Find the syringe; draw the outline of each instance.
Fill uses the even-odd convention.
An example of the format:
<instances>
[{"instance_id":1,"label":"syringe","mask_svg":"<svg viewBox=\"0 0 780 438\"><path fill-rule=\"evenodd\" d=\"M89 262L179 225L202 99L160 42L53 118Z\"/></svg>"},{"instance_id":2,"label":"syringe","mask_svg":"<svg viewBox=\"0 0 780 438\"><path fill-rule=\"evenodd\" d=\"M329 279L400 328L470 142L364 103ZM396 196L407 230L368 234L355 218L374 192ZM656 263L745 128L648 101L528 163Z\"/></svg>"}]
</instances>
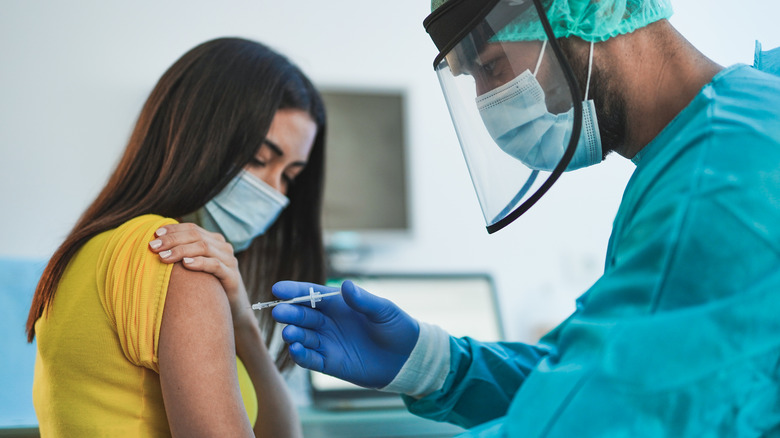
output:
<instances>
[{"instance_id":1,"label":"syringe","mask_svg":"<svg viewBox=\"0 0 780 438\"><path fill-rule=\"evenodd\" d=\"M253 310L258 310L273 307L279 304L288 303L290 304L310 301L312 308L316 308L316 302L321 301L324 297L333 296L341 294L341 291L338 291L326 293L322 293L318 291L314 291L313 287L309 287L309 296L303 296L297 297L287 300L277 300L273 301L256 303L251 306Z\"/></svg>"}]
</instances>

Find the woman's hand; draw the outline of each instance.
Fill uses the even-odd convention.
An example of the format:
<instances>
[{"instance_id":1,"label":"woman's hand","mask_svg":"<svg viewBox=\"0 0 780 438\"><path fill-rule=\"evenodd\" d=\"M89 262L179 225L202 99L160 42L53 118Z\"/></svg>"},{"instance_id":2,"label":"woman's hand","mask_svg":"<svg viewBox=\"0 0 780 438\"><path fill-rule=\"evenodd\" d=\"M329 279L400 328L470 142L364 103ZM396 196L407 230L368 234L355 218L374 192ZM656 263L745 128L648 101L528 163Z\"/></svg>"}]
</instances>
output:
<instances>
[{"instance_id":1,"label":"woman's hand","mask_svg":"<svg viewBox=\"0 0 780 438\"><path fill-rule=\"evenodd\" d=\"M245 321L255 322L251 307L232 247L221 234L210 232L192 223L169 224L155 231L156 238L149 243L151 251L158 254L164 263L175 263L181 261L183 266L188 270L205 272L214 275L221 283L229 300L234 327ZM251 317L251 321L244 319Z\"/></svg>"}]
</instances>

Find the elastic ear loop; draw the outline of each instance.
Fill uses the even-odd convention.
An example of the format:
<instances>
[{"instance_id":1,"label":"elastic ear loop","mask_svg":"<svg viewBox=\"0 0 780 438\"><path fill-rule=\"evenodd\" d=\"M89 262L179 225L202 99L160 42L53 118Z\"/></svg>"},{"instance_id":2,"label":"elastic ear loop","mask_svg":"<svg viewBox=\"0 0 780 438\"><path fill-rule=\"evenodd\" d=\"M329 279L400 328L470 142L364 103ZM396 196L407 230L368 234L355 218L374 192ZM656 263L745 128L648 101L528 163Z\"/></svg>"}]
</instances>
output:
<instances>
[{"instance_id":1,"label":"elastic ear loop","mask_svg":"<svg viewBox=\"0 0 780 438\"><path fill-rule=\"evenodd\" d=\"M589 96L589 89L591 80L592 70L594 42L592 40L590 43L589 54L588 73L585 94L585 101L587 101ZM533 74L535 78L541 65L546 47L548 41L544 39L542 48L537 62Z\"/></svg>"},{"instance_id":2,"label":"elastic ear loop","mask_svg":"<svg viewBox=\"0 0 780 438\"><path fill-rule=\"evenodd\" d=\"M533 74L534 77L536 77L538 70L540 67L542 61L546 46L548 41L546 39L543 41L543 45L536 65Z\"/></svg>"},{"instance_id":3,"label":"elastic ear loop","mask_svg":"<svg viewBox=\"0 0 780 438\"><path fill-rule=\"evenodd\" d=\"M592 67L593 59L593 54L594 42L592 41L591 40L590 45L589 61L588 70L588 74L586 87L585 94L585 101L589 100L588 99L589 93L589 88L591 80Z\"/></svg>"}]
</instances>

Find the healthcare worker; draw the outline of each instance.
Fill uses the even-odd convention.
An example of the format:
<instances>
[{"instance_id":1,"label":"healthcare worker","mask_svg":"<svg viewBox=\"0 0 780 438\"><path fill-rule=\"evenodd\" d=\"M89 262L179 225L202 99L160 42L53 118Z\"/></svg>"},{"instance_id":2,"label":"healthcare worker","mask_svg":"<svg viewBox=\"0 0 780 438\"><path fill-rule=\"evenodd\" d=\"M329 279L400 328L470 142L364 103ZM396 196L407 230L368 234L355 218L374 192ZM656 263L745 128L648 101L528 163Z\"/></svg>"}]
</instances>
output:
<instances>
[{"instance_id":1,"label":"healthcare worker","mask_svg":"<svg viewBox=\"0 0 780 438\"><path fill-rule=\"evenodd\" d=\"M490 233L500 230L529 208L564 171L597 164L613 151L637 164L615 219L602 277L578 300L575 312L536 345L517 343L482 343L472 339L451 337L439 328L414 319L392 303L345 281L341 296L324 300L315 308L285 303L273 311L296 363L368 387L401 393L411 413L468 427L467 436L556 437L749 437L780 435L780 197L780 79L758 68L778 68L776 52L757 51L756 68L744 65L722 68L697 51L667 21L673 10L666 0L434 0L432 13L423 23L440 51L434 62ZM273 294L286 299L308 293L309 283L283 282L275 284Z\"/></svg>"}]
</instances>

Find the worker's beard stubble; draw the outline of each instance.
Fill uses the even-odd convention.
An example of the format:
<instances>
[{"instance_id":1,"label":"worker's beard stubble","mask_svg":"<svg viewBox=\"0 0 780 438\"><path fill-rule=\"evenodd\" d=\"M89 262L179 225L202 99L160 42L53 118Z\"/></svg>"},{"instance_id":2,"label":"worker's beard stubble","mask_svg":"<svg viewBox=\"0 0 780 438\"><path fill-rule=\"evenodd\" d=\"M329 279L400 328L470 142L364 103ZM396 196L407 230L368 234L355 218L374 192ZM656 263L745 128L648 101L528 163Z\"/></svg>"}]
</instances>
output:
<instances>
[{"instance_id":1,"label":"worker's beard stubble","mask_svg":"<svg viewBox=\"0 0 780 438\"><path fill-rule=\"evenodd\" d=\"M610 86L610 77L594 61L592 72L588 98L594 100L599 131L602 144L603 159L611 152L619 150L625 145L627 124L626 119L626 106L624 98ZM584 51L576 52L568 38L559 38L558 42L569 63L580 86L580 91L584 93L587 85L588 71L589 43Z\"/></svg>"}]
</instances>

